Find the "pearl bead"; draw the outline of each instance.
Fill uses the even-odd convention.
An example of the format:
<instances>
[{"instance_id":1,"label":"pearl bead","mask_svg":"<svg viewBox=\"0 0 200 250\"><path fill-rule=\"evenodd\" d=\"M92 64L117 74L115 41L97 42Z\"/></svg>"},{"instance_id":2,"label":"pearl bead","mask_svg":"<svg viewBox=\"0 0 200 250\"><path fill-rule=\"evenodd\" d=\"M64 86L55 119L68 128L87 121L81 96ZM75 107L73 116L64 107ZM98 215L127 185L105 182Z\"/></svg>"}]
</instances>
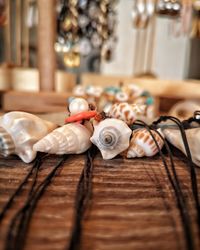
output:
<instances>
[{"instance_id":1,"label":"pearl bead","mask_svg":"<svg viewBox=\"0 0 200 250\"><path fill-rule=\"evenodd\" d=\"M83 111L87 111L89 110L89 106L87 101L85 99L81 98L74 98L71 102L69 106L69 111L71 114L72 115L79 113Z\"/></svg>"}]
</instances>

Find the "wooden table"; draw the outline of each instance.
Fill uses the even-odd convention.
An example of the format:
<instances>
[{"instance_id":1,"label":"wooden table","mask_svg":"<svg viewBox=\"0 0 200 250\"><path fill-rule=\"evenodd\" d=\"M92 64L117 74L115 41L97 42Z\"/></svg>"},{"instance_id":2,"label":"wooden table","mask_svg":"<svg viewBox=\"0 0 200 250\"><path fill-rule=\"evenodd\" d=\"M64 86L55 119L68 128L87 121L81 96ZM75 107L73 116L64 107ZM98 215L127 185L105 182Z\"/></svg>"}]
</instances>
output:
<instances>
[{"instance_id":1,"label":"wooden table","mask_svg":"<svg viewBox=\"0 0 200 250\"><path fill-rule=\"evenodd\" d=\"M130 160L119 158L104 161L99 153L95 158L94 162L93 179L93 193L92 204L88 210L83 222L82 247L83 250L146 250L185 249L185 241L179 213L176 204L174 194L168 179L160 157L146 158ZM84 165L84 155L72 156L66 160L65 164L61 167L56 176L39 201L33 216L27 238L25 249L30 250L57 250L66 249L71 233L74 208L74 202L77 184L80 175ZM5 203L14 191L29 169L32 164L25 164L14 156L7 159L0 158L0 209ZM181 181L184 193L187 198L192 216L196 245L198 240L194 218L194 213L189 174L183 158L179 154L175 158L177 171ZM12 217L23 204L28 190L28 186L26 186L21 194L14 203L0 226L0 249L4 249L3 248L8 226ZM39 174L38 180L41 181L50 171L53 165L58 161L58 157L53 156L49 156L46 160ZM200 182L200 169L197 169L199 184Z\"/></svg>"}]
</instances>

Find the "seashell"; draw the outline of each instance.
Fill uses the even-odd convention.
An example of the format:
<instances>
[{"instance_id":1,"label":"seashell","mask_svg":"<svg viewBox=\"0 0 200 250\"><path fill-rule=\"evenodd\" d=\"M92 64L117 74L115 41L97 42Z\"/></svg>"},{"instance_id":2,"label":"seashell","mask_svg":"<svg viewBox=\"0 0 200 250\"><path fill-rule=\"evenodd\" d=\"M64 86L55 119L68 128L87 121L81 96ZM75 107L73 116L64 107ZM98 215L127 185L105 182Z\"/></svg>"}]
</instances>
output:
<instances>
[{"instance_id":1,"label":"seashell","mask_svg":"<svg viewBox=\"0 0 200 250\"><path fill-rule=\"evenodd\" d=\"M70 116L71 115L77 114L84 111L88 111L89 109L89 105L87 101L85 99L81 98L75 98L70 102L69 107Z\"/></svg>"},{"instance_id":2,"label":"seashell","mask_svg":"<svg viewBox=\"0 0 200 250\"><path fill-rule=\"evenodd\" d=\"M130 136L132 132L130 128L127 125L127 124L120 120L116 119L109 118L102 121L96 125L94 125L94 131L93 135L90 139L94 145L95 144L98 147L101 152L103 159L111 159L125 150L129 147L129 142Z\"/></svg>"},{"instance_id":3,"label":"seashell","mask_svg":"<svg viewBox=\"0 0 200 250\"><path fill-rule=\"evenodd\" d=\"M182 120L188 119L188 118L193 116L194 111L199 110L200 110L200 103L196 101L182 101L177 103L170 109L169 114L169 115L174 116Z\"/></svg>"},{"instance_id":4,"label":"seashell","mask_svg":"<svg viewBox=\"0 0 200 250\"><path fill-rule=\"evenodd\" d=\"M123 89L123 91L127 92L130 96L132 98L136 98L140 96L141 96L141 95L143 91L143 89L142 89L138 86L135 84L129 84L121 89Z\"/></svg>"},{"instance_id":5,"label":"seashell","mask_svg":"<svg viewBox=\"0 0 200 250\"><path fill-rule=\"evenodd\" d=\"M76 86L73 90L73 94L77 96L84 96L86 93L85 87L81 86L83 85L80 85Z\"/></svg>"},{"instance_id":6,"label":"seashell","mask_svg":"<svg viewBox=\"0 0 200 250\"><path fill-rule=\"evenodd\" d=\"M86 89L86 93L89 95L99 98L103 92L103 88L99 86L88 86Z\"/></svg>"},{"instance_id":7,"label":"seashell","mask_svg":"<svg viewBox=\"0 0 200 250\"><path fill-rule=\"evenodd\" d=\"M193 161L196 165L200 167L200 156L199 152L200 146L200 128L198 127L199 128L194 128L185 130L186 135ZM181 133L179 130L180 129L167 128L163 128L162 131L166 139L173 145L180 150L186 155L186 153L182 138Z\"/></svg>"},{"instance_id":8,"label":"seashell","mask_svg":"<svg viewBox=\"0 0 200 250\"><path fill-rule=\"evenodd\" d=\"M52 154L56 154L60 155L65 154L79 154L85 152L91 145L90 138L92 134L92 132L84 126L78 123L71 123L66 125L65 125L56 129L36 143L33 147L35 151L43 152Z\"/></svg>"},{"instance_id":9,"label":"seashell","mask_svg":"<svg viewBox=\"0 0 200 250\"><path fill-rule=\"evenodd\" d=\"M44 120L34 115L28 113L22 112L15 112L10 112L2 116L0 120L0 154L6 157L12 154L16 154L26 163L30 163L36 156L36 151L32 149L34 144L58 126L50 122Z\"/></svg>"},{"instance_id":10,"label":"seashell","mask_svg":"<svg viewBox=\"0 0 200 250\"><path fill-rule=\"evenodd\" d=\"M129 104L125 102L121 103L115 103L111 108L109 114L110 117L119 119L125 122L129 125L133 124L133 123L135 120L140 118L146 114L146 110L147 106L145 105L133 104Z\"/></svg>"},{"instance_id":11,"label":"seashell","mask_svg":"<svg viewBox=\"0 0 200 250\"><path fill-rule=\"evenodd\" d=\"M142 129L137 129L132 132L132 137L130 141L130 145L128 149L122 154L124 155L128 158L132 158L139 157L147 156L149 157L153 156L159 151L154 140L153 139L151 135L145 128L140 128ZM151 130L151 131L155 138L161 150L164 144L164 142L163 141L155 131Z\"/></svg>"},{"instance_id":12,"label":"seashell","mask_svg":"<svg viewBox=\"0 0 200 250\"><path fill-rule=\"evenodd\" d=\"M120 91L120 93L119 91L116 95L116 100L120 102L124 102L128 101L129 97L127 93L125 92Z\"/></svg>"}]
</instances>

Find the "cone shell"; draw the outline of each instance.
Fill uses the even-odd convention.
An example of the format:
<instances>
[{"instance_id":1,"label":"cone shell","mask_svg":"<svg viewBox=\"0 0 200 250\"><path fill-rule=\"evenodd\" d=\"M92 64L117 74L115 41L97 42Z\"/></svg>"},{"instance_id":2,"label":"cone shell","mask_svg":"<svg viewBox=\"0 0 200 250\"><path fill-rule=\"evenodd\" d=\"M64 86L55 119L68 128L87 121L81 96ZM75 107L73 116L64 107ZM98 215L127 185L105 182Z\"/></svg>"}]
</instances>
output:
<instances>
[{"instance_id":1,"label":"cone shell","mask_svg":"<svg viewBox=\"0 0 200 250\"><path fill-rule=\"evenodd\" d=\"M102 121L96 125L94 127L94 131L93 135L90 140L98 147L101 152L103 159L111 159L125 150L129 147L129 144L130 136L132 132L125 122L122 121L117 119L116 119L109 118Z\"/></svg>"},{"instance_id":2,"label":"cone shell","mask_svg":"<svg viewBox=\"0 0 200 250\"><path fill-rule=\"evenodd\" d=\"M149 157L153 156L159 151L154 140L153 139L150 133L144 128L140 129L137 129L132 132L132 137L130 143L130 145L127 151L122 154L126 156L124 157L131 158L147 156ZM161 150L164 144L163 140L160 137L155 131L151 130L151 131L155 138L158 144Z\"/></svg>"},{"instance_id":3,"label":"cone shell","mask_svg":"<svg viewBox=\"0 0 200 250\"><path fill-rule=\"evenodd\" d=\"M145 116L146 110L146 105L134 104L129 104L125 102L121 103L115 103L111 108L109 114L110 117L114 118L119 119L125 122L129 125L133 124L135 120L141 118L139 117Z\"/></svg>"},{"instance_id":4,"label":"cone shell","mask_svg":"<svg viewBox=\"0 0 200 250\"><path fill-rule=\"evenodd\" d=\"M196 165L200 167L200 128L191 128L193 129L189 129L185 130L186 135L193 161ZM181 133L178 129L166 128L162 130L162 131L165 136L166 139L173 145L180 150L186 155L186 153L182 138Z\"/></svg>"},{"instance_id":5,"label":"cone shell","mask_svg":"<svg viewBox=\"0 0 200 250\"><path fill-rule=\"evenodd\" d=\"M56 129L39 141L33 147L35 151L45 152L48 153L61 155L64 154L79 154L85 152L91 145L90 139L92 132L84 126L80 124L76 123L71 123Z\"/></svg>"},{"instance_id":6,"label":"cone shell","mask_svg":"<svg viewBox=\"0 0 200 250\"><path fill-rule=\"evenodd\" d=\"M25 112L19 112L10 112L4 115L0 119L0 154L4 156L8 156L12 154L16 154L26 163L32 162L36 156L36 151L33 150L33 144L34 144L58 126L48 121L43 120L36 116Z\"/></svg>"}]
</instances>

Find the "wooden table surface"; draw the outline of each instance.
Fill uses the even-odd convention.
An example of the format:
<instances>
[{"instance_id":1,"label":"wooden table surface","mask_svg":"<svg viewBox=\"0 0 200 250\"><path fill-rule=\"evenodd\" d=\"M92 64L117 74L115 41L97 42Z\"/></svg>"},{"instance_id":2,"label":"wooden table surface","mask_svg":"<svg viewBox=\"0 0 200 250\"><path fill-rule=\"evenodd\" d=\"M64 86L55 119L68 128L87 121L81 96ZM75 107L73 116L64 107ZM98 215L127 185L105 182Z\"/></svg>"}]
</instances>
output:
<instances>
[{"instance_id":1,"label":"wooden table surface","mask_svg":"<svg viewBox=\"0 0 200 250\"><path fill-rule=\"evenodd\" d=\"M88 250L144 250L186 249L184 236L179 213L177 208L174 194L168 179L162 162L159 156L151 158L131 159L133 160L118 158L104 161L99 153L94 160L93 181L93 194L90 208L87 211L83 224L83 231L81 245L81 249ZM67 247L71 233L74 211L74 202L77 185L84 163L85 155L79 155L77 156L71 155L65 162L39 201L32 218L26 241L25 249L30 250L63 250ZM14 156L7 159L0 158L0 210L17 187L32 165L24 163ZM177 171L181 181L184 193L187 198L193 220L194 236L197 245L198 238L196 233L195 214L192 198L189 174L183 157L177 156L175 158ZM12 217L23 204L25 200L29 186L27 184L22 193L16 200L4 219L0 227L0 249L4 249L4 244L9 223ZM49 173L53 166L58 161L58 157L53 156L49 156L43 164L38 177L39 182ZM200 182L200 169L197 170L199 184ZM28 184L32 183L30 178Z\"/></svg>"}]
</instances>

